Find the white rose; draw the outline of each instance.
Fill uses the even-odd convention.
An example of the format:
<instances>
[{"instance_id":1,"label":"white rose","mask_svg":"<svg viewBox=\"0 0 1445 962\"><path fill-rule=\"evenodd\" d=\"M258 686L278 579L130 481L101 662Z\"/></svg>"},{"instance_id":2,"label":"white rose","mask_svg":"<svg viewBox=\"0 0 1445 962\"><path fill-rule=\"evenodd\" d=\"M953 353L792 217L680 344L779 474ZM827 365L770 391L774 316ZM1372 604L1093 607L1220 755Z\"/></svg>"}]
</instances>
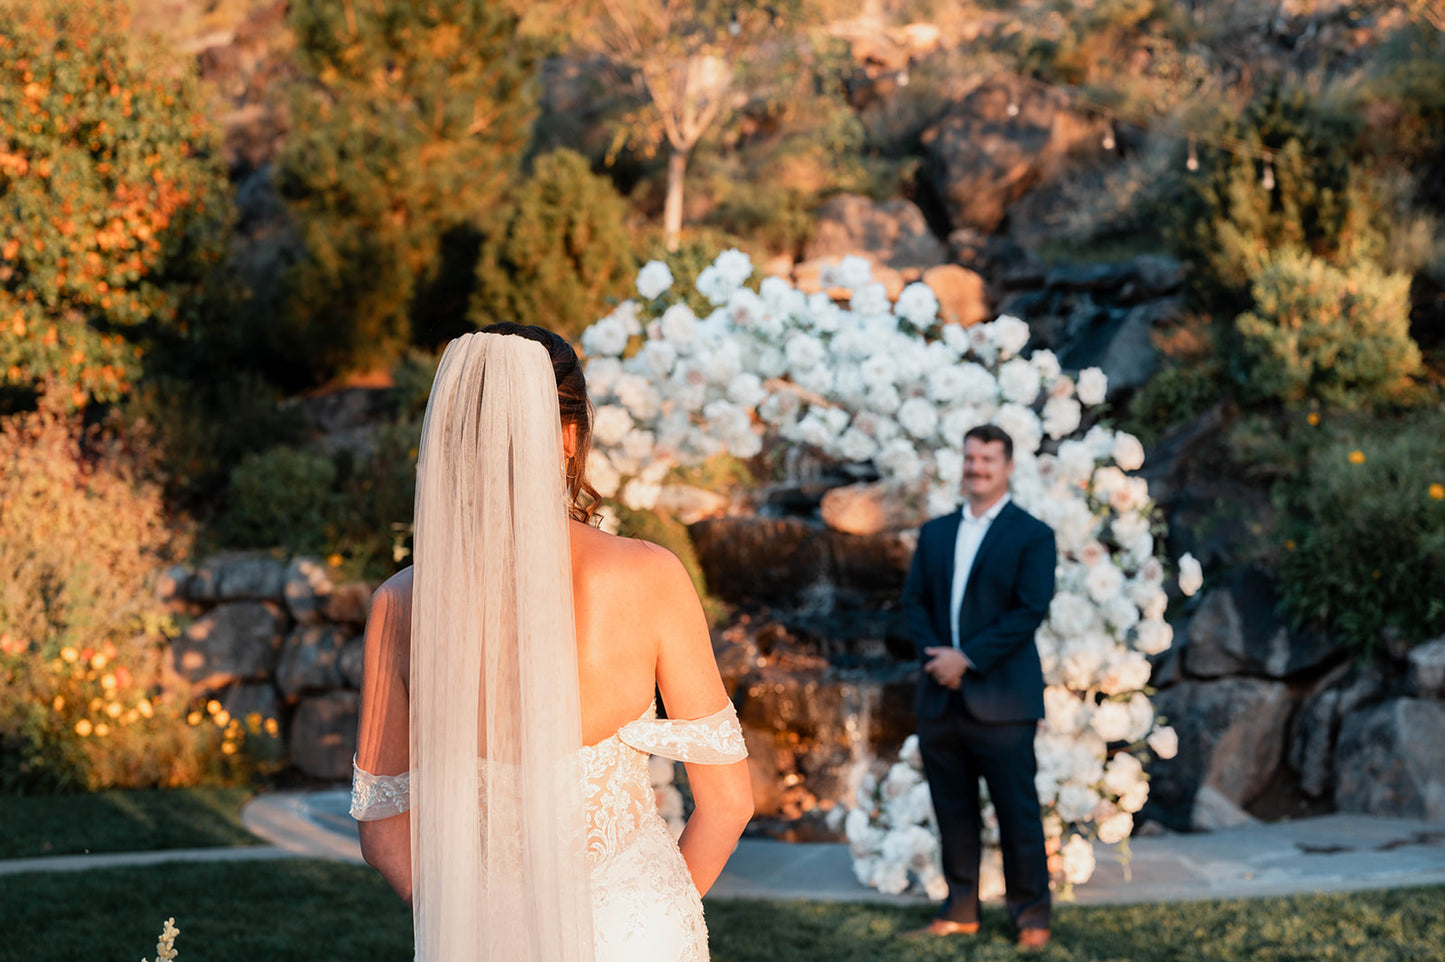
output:
<instances>
[{"instance_id":1,"label":"white rose","mask_svg":"<svg viewBox=\"0 0 1445 962\"><path fill-rule=\"evenodd\" d=\"M1083 822L1089 819L1100 799L1096 791L1088 786L1069 781L1061 786L1056 807L1059 816L1066 822Z\"/></svg>"},{"instance_id":2,"label":"white rose","mask_svg":"<svg viewBox=\"0 0 1445 962\"><path fill-rule=\"evenodd\" d=\"M1154 724L1155 715L1153 707L1147 696L1142 692L1137 692L1128 700L1127 709L1129 716L1129 729L1125 735L1125 740L1132 743L1137 742L1146 738Z\"/></svg>"},{"instance_id":3,"label":"white rose","mask_svg":"<svg viewBox=\"0 0 1445 962\"><path fill-rule=\"evenodd\" d=\"M1180 589L1186 596L1192 596L1202 587L1203 583L1202 569L1199 562L1189 552L1179 558L1179 576L1178 581Z\"/></svg>"},{"instance_id":4,"label":"white rose","mask_svg":"<svg viewBox=\"0 0 1445 962\"><path fill-rule=\"evenodd\" d=\"M1142 478L1132 477L1125 479L1125 483L1121 485L1111 492L1108 499L1111 507L1119 513L1125 513L1143 508L1147 503L1148 498L1147 481Z\"/></svg>"},{"instance_id":5,"label":"white rose","mask_svg":"<svg viewBox=\"0 0 1445 962\"><path fill-rule=\"evenodd\" d=\"M1145 453L1141 442L1134 436L1125 432L1119 432L1115 438L1112 450L1112 457L1119 467L1126 471L1134 471L1141 467L1145 460Z\"/></svg>"},{"instance_id":6,"label":"white rose","mask_svg":"<svg viewBox=\"0 0 1445 962\"><path fill-rule=\"evenodd\" d=\"M838 437L835 448L837 452L844 460L854 462L861 462L869 460L877 453L878 447L875 441L867 434L855 427L850 427Z\"/></svg>"},{"instance_id":7,"label":"white rose","mask_svg":"<svg viewBox=\"0 0 1445 962\"><path fill-rule=\"evenodd\" d=\"M1078 428L1081 421L1081 407L1075 399L1066 397L1051 397L1045 404L1042 410L1042 420L1045 433L1052 439L1058 439L1070 434Z\"/></svg>"},{"instance_id":8,"label":"white rose","mask_svg":"<svg viewBox=\"0 0 1445 962\"><path fill-rule=\"evenodd\" d=\"M1112 520L1110 528L1111 533L1116 543L1121 546L1126 546L1134 543L1143 535L1148 533L1149 523L1147 517L1135 511L1121 513Z\"/></svg>"},{"instance_id":9,"label":"white rose","mask_svg":"<svg viewBox=\"0 0 1445 962\"><path fill-rule=\"evenodd\" d=\"M1049 686L1044 691L1045 718L1049 731L1059 735L1074 735L1086 722L1083 702L1073 691L1061 686Z\"/></svg>"},{"instance_id":10,"label":"white rose","mask_svg":"<svg viewBox=\"0 0 1445 962\"><path fill-rule=\"evenodd\" d=\"M1005 431L1013 441L1016 456L1035 453L1042 441L1043 433L1042 426L1037 416L1027 407L1014 403L1009 403L1002 406L992 419L993 423Z\"/></svg>"},{"instance_id":11,"label":"white rose","mask_svg":"<svg viewBox=\"0 0 1445 962\"><path fill-rule=\"evenodd\" d=\"M745 410L757 407L768 395L762 384L761 379L751 373L743 373L738 375L729 382L726 393L729 400Z\"/></svg>"},{"instance_id":12,"label":"white rose","mask_svg":"<svg viewBox=\"0 0 1445 962\"><path fill-rule=\"evenodd\" d=\"M648 482L639 477L634 477L622 489L620 497L623 503L631 510L650 510L655 506L661 491L661 485L654 482Z\"/></svg>"},{"instance_id":13,"label":"white rose","mask_svg":"<svg viewBox=\"0 0 1445 962\"><path fill-rule=\"evenodd\" d=\"M932 436L938 425L938 416L936 407L925 398L913 397L903 402L897 412L896 419L906 432L920 440L925 440Z\"/></svg>"},{"instance_id":14,"label":"white rose","mask_svg":"<svg viewBox=\"0 0 1445 962\"><path fill-rule=\"evenodd\" d=\"M870 389L895 386L897 376L897 364L891 356L884 354L877 354L866 359L859 366L859 371L864 384Z\"/></svg>"},{"instance_id":15,"label":"white rose","mask_svg":"<svg viewBox=\"0 0 1445 962\"><path fill-rule=\"evenodd\" d=\"M826 287L839 287L855 290L871 282L871 262L865 258L850 255L845 257L836 265L824 265L820 275L820 282Z\"/></svg>"},{"instance_id":16,"label":"white rose","mask_svg":"<svg viewBox=\"0 0 1445 962\"><path fill-rule=\"evenodd\" d=\"M625 405L634 418L640 421L646 421L657 415L660 405L660 398L656 389L646 378L636 374L628 373L619 377L614 387L614 393L620 402Z\"/></svg>"},{"instance_id":17,"label":"white rose","mask_svg":"<svg viewBox=\"0 0 1445 962\"><path fill-rule=\"evenodd\" d=\"M600 357L587 360L584 370L589 393L595 397L605 397L611 392L617 378L621 376L624 370L621 361L614 357Z\"/></svg>"},{"instance_id":18,"label":"white rose","mask_svg":"<svg viewBox=\"0 0 1445 962\"><path fill-rule=\"evenodd\" d=\"M962 369L955 365L937 368L927 377L927 397L940 404L948 404L959 398L963 387L964 377Z\"/></svg>"},{"instance_id":19,"label":"white rose","mask_svg":"<svg viewBox=\"0 0 1445 962\"><path fill-rule=\"evenodd\" d=\"M1152 617L1138 623L1135 627L1135 637L1134 646L1136 650L1146 655L1156 655L1168 650L1172 643L1173 628L1166 622Z\"/></svg>"},{"instance_id":20,"label":"white rose","mask_svg":"<svg viewBox=\"0 0 1445 962\"><path fill-rule=\"evenodd\" d=\"M1095 869L1095 861L1092 846L1083 836L1073 835L1060 851L1063 873L1066 882L1073 885L1082 885L1090 879Z\"/></svg>"},{"instance_id":21,"label":"white rose","mask_svg":"<svg viewBox=\"0 0 1445 962\"><path fill-rule=\"evenodd\" d=\"M825 364L820 364L810 368L795 371L792 376L793 381L801 388L819 395L826 396L833 392L835 380L833 370Z\"/></svg>"},{"instance_id":22,"label":"white rose","mask_svg":"<svg viewBox=\"0 0 1445 962\"><path fill-rule=\"evenodd\" d=\"M735 248L721 252L715 260L712 266L717 270L724 281L735 287L739 286L749 278L753 272L753 267L749 255Z\"/></svg>"},{"instance_id":23,"label":"white rose","mask_svg":"<svg viewBox=\"0 0 1445 962\"><path fill-rule=\"evenodd\" d=\"M1139 690L1148 684L1151 674L1151 665L1142 653L1135 651L1127 651L1121 658L1108 667L1099 685L1100 691L1107 696L1119 695Z\"/></svg>"},{"instance_id":24,"label":"white rose","mask_svg":"<svg viewBox=\"0 0 1445 962\"><path fill-rule=\"evenodd\" d=\"M942 342L954 356L960 357L970 349L970 341L967 329L953 323L942 326Z\"/></svg>"},{"instance_id":25,"label":"white rose","mask_svg":"<svg viewBox=\"0 0 1445 962\"><path fill-rule=\"evenodd\" d=\"M1120 638L1139 621L1139 612L1137 606L1125 595L1121 594L1116 596L1101 608L1108 624Z\"/></svg>"},{"instance_id":26,"label":"white rose","mask_svg":"<svg viewBox=\"0 0 1445 962\"><path fill-rule=\"evenodd\" d=\"M855 290L850 300L849 307L854 313L866 318L887 315L889 311L889 303L884 285L880 283L869 283Z\"/></svg>"},{"instance_id":27,"label":"white rose","mask_svg":"<svg viewBox=\"0 0 1445 962\"><path fill-rule=\"evenodd\" d=\"M1026 359L1016 358L1005 363L998 369L998 381L1002 395L1006 400L1023 405L1031 405L1037 397L1040 387L1038 373Z\"/></svg>"},{"instance_id":28,"label":"white rose","mask_svg":"<svg viewBox=\"0 0 1445 962\"><path fill-rule=\"evenodd\" d=\"M912 442L899 438L890 441L883 445L883 449L875 460L875 464L886 477L890 477L902 484L907 485L915 483L922 477L922 464Z\"/></svg>"},{"instance_id":29,"label":"white rose","mask_svg":"<svg viewBox=\"0 0 1445 962\"><path fill-rule=\"evenodd\" d=\"M621 478L618 472L614 469L607 456L594 446L589 452L587 462L587 477L591 484L603 498L611 498L616 494L621 482Z\"/></svg>"},{"instance_id":30,"label":"white rose","mask_svg":"<svg viewBox=\"0 0 1445 962\"><path fill-rule=\"evenodd\" d=\"M652 432L639 430L631 430L621 439L621 447L626 457L638 461L646 461L651 459L654 450L655 438Z\"/></svg>"},{"instance_id":31,"label":"white rose","mask_svg":"<svg viewBox=\"0 0 1445 962\"><path fill-rule=\"evenodd\" d=\"M1117 804L1120 810L1131 813L1139 812L1147 801L1149 793L1149 784L1144 780L1133 785L1128 791L1120 796Z\"/></svg>"},{"instance_id":32,"label":"white rose","mask_svg":"<svg viewBox=\"0 0 1445 962\"><path fill-rule=\"evenodd\" d=\"M605 447L612 447L618 445L627 432L633 429L634 423L632 417L625 408L617 405L605 405L596 409L593 426L593 436L597 443Z\"/></svg>"},{"instance_id":33,"label":"white rose","mask_svg":"<svg viewBox=\"0 0 1445 962\"><path fill-rule=\"evenodd\" d=\"M1088 483L1095 469L1095 458L1087 446L1083 442L1075 440L1064 440L1060 445L1057 452L1058 466L1058 475L1065 484L1076 486Z\"/></svg>"},{"instance_id":34,"label":"white rose","mask_svg":"<svg viewBox=\"0 0 1445 962\"><path fill-rule=\"evenodd\" d=\"M1060 376L1061 368L1056 356L1051 350L1042 349L1032 352L1029 360L1038 373L1041 382L1046 386L1050 385Z\"/></svg>"},{"instance_id":35,"label":"white rose","mask_svg":"<svg viewBox=\"0 0 1445 962\"><path fill-rule=\"evenodd\" d=\"M1091 719L1090 724L1094 732L1106 742L1112 742L1125 740L1131 728L1131 720L1129 708L1126 704L1114 701L1104 701L1097 706Z\"/></svg>"},{"instance_id":36,"label":"white rose","mask_svg":"<svg viewBox=\"0 0 1445 962\"><path fill-rule=\"evenodd\" d=\"M1097 829L1099 840L1105 844L1116 844L1131 835L1133 824L1132 816L1128 812L1118 811L1097 823Z\"/></svg>"},{"instance_id":37,"label":"white rose","mask_svg":"<svg viewBox=\"0 0 1445 962\"><path fill-rule=\"evenodd\" d=\"M658 297L672 286L674 279L668 266L663 262L655 260L648 262L639 272L637 279L637 290L644 300L650 301Z\"/></svg>"},{"instance_id":38,"label":"white rose","mask_svg":"<svg viewBox=\"0 0 1445 962\"><path fill-rule=\"evenodd\" d=\"M653 381L664 381L670 374L677 359L677 349L667 340L649 340L643 344L636 357L636 361L647 373Z\"/></svg>"},{"instance_id":39,"label":"white rose","mask_svg":"<svg viewBox=\"0 0 1445 962\"><path fill-rule=\"evenodd\" d=\"M788 337L785 347L785 353L792 371L805 370L821 364L827 355L826 348L818 338L800 332L796 332Z\"/></svg>"},{"instance_id":40,"label":"white rose","mask_svg":"<svg viewBox=\"0 0 1445 962\"><path fill-rule=\"evenodd\" d=\"M691 347L697 335L698 325L696 316L687 304L674 304L665 311L659 321L659 326L662 336L681 350Z\"/></svg>"},{"instance_id":41,"label":"white rose","mask_svg":"<svg viewBox=\"0 0 1445 962\"><path fill-rule=\"evenodd\" d=\"M1097 604L1103 607L1119 595L1123 588L1125 581L1123 573L1111 562L1102 562L1090 567L1085 575L1084 584L1090 598Z\"/></svg>"},{"instance_id":42,"label":"white rose","mask_svg":"<svg viewBox=\"0 0 1445 962\"><path fill-rule=\"evenodd\" d=\"M1157 726L1150 734L1147 741L1149 747L1158 758L1167 760L1174 758L1178 750L1178 738L1175 729L1169 726Z\"/></svg>"},{"instance_id":43,"label":"white rose","mask_svg":"<svg viewBox=\"0 0 1445 962\"><path fill-rule=\"evenodd\" d=\"M891 385L883 385L875 388L870 389L865 399L866 408L870 411L883 415L893 415L901 408L902 400L896 388Z\"/></svg>"},{"instance_id":44,"label":"white rose","mask_svg":"<svg viewBox=\"0 0 1445 962\"><path fill-rule=\"evenodd\" d=\"M589 358L606 357L614 357L621 354L627 348L628 336L624 323L615 316L609 316L596 322L583 331L581 341L583 351Z\"/></svg>"},{"instance_id":45,"label":"white rose","mask_svg":"<svg viewBox=\"0 0 1445 962\"><path fill-rule=\"evenodd\" d=\"M1011 315L1002 315L988 325L990 339L998 349L1000 358L1008 358L1019 353L1028 342L1030 335L1028 325L1020 319Z\"/></svg>"},{"instance_id":46,"label":"white rose","mask_svg":"<svg viewBox=\"0 0 1445 962\"><path fill-rule=\"evenodd\" d=\"M1103 782L1105 788L1115 795L1124 795L1144 778L1143 766L1137 757L1127 752L1120 752L1113 757L1105 767Z\"/></svg>"},{"instance_id":47,"label":"white rose","mask_svg":"<svg viewBox=\"0 0 1445 962\"><path fill-rule=\"evenodd\" d=\"M948 408L941 417L940 434L946 443L953 449L961 449L964 444L964 437L969 430L985 422L984 418L975 406L967 405Z\"/></svg>"},{"instance_id":48,"label":"white rose","mask_svg":"<svg viewBox=\"0 0 1445 962\"><path fill-rule=\"evenodd\" d=\"M920 282L914 282L905 287L896 302L894 310L895 314L920 331L925 330L932 325L936 317L939 305L936 295L927 285Z\"/></svg>"},{"instance_id":49,"label":"white rose","mask_svg":"<svg viewBox=\"0 0 1445 962\"><path fill-rule=\"evenodd\" d=\"M969 350L981 363L992 366L999 358L999 351L990 335L990 325L984 324L976 324L966 330L969 342Z\"/></svg>"},{"instance_id":50,"label":"white rose","mask_svg":"<svg viewBox=\"0 0 1445 962\"><path fill-rule=\"evenodd\" d=\"M1085 406L1095 406L1103 403L1107 395L1107 377L1101 369L1096 367L1089 367L1079 373L1076 388L1076 392L1079 399Z\"/></svg>"},{"instance_id":51,"label":"white rose","mask_svg":"<svg viewBox=\"0 0 1445 962\"><path fill-rule=\"evenodd\" d=\"M964 461L962 456L957 450L950 448L943 448L934 452L934 460L937 476L940 481L951 488L957 488L963 479Z\"/></svg>"}]
</instances>

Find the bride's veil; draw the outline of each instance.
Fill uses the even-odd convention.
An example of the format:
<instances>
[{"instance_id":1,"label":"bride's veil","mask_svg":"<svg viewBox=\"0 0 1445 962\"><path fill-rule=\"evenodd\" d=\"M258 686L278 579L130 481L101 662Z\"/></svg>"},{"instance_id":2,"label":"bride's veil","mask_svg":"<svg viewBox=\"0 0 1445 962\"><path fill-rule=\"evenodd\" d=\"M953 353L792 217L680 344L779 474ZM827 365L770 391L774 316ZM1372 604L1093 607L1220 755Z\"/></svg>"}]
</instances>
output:
<instances>
[{"instance_id":1,"label":"bride's veil","mask_svg":"<svg viewBox=\"0 0 1445 962\"><path fill-rule=\"evenodd\" d=\"M417 475L410 700L411 804L415 939L420 962L591 960L593 948L581 758L581 734L562 444L556 383L545 347L520 336L474 333L453 340L441 359L423 424Z\"/></svg>"}]
</instances>

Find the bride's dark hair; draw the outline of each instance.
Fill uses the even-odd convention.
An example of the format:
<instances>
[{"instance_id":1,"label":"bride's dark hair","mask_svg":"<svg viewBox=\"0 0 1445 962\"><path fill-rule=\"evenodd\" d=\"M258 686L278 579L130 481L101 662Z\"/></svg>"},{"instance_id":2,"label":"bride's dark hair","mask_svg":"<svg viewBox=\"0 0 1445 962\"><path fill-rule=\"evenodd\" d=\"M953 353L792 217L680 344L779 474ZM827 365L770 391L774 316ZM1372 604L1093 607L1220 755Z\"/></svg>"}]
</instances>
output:
<instances>
[{"instance_id":1,"label":"bride's dark hair","mask_svg":"<svg viewBox=\"0 0 1445 962\"><path fill-rule=\"evenodd\" d=\"M511 322L499 322L481 328L481 333L520 336L542 344L549 353L556 381L561 422L576 427L576 450L566 462L566 486L570 515L576 521L591 524L602 497L587 479L586 465L591 443L593 407L587 393L582 365L575 351L567 341L556 333L541 327L523 325Z\"/></svg>"}]
</instances>

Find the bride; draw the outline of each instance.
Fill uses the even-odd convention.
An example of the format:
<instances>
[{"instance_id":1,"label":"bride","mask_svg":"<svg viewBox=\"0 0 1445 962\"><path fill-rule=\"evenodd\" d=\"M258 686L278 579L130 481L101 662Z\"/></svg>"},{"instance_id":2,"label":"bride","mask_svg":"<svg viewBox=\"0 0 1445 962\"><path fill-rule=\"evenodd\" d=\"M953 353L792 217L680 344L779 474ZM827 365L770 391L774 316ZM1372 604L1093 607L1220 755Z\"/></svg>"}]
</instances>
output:
<instances>
[{"instance_id":1,"label":"bride","mask_svg":"<svg viewBox=\"0 0 1445 962\"><path fill-rule=\"evenodd\" d=\"M595 493L584 476L592 421L580 361L563 339L543 329L501 323L453 341L443 354L426 410L417 469L415 563L378 588L368 621L352 813L359 822L363 855L413 908L416 956L421 962L705 960L708 952L700 898L718 877L753 809L741 731L718 672L701 606L683 567L671 553L648 543L610 536L589 525ZM676 843L658 813L647 771L648 753L684 761L697 808ZM654 692L660 692L668 719L658 720Z\"/></svg>"}]
</instances>

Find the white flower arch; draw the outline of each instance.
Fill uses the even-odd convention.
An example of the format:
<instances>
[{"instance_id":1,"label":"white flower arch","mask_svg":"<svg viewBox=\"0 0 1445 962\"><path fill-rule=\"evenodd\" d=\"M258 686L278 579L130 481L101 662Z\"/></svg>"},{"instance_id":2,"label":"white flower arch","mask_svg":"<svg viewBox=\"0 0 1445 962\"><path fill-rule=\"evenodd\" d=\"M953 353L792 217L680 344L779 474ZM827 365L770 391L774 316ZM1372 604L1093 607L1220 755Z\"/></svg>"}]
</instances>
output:
<instances>
[{"instance_id":1,"label":"white flower arch","mask_svg":"<svg viewBox=\"0 0 1445 962\"><path fill-rule=\"evenodd\" d=\"M754 272L747 254L729 249L699 275L696 288L715 309L700 319L682 301L668 302L673 276L659 261L643 267L637 285L648 306L629 300L581 334L589 387L597 407L597 428L588 471L600 493L638 510L653 507L669 470L725 452L747 459L771 443L808 445L841 462L872 461L885 483L922 499L931 516L959 508L962 436L976 424L997 423L1015 440L1013 498L1055 530L1059 555L1056 596L1036 638L1045 674L1046 721L1036 741L1039 792L1054 872L1066 887L1088 880L1094 868L1092 840L1114 844L1126 838L1149 792L1141 755L1172 756L1178 742L1172 729L1158 725L1146 692L1150 655L1167 650L1172 640L1152 506L1144 480L1127 474L1144 463L1139 440L1096 424L1080 435L1086 412L1104 402L1108 380L1097 367L1069 375L1049 350L1021 355L1031 336L1026 322L1008 315L967 328L939 323L937 295L923 283L909 284L892 304L864 258L848 257L822 271L822 286L847 292L845 307L827 293L805 294L778 277L763 278L755 290L744 286ZM865 776L844 822L859 880L888 893L918 888L939 899L945 894L935 820L913 736L884 779ZM981 893L986 898L1003 894L996 825L988 810L985 842L991 843ZM1188 554L1180 560L1180 586L1191 594L1199 587L1198 565Z\"/></svg>"}]
</instances>

